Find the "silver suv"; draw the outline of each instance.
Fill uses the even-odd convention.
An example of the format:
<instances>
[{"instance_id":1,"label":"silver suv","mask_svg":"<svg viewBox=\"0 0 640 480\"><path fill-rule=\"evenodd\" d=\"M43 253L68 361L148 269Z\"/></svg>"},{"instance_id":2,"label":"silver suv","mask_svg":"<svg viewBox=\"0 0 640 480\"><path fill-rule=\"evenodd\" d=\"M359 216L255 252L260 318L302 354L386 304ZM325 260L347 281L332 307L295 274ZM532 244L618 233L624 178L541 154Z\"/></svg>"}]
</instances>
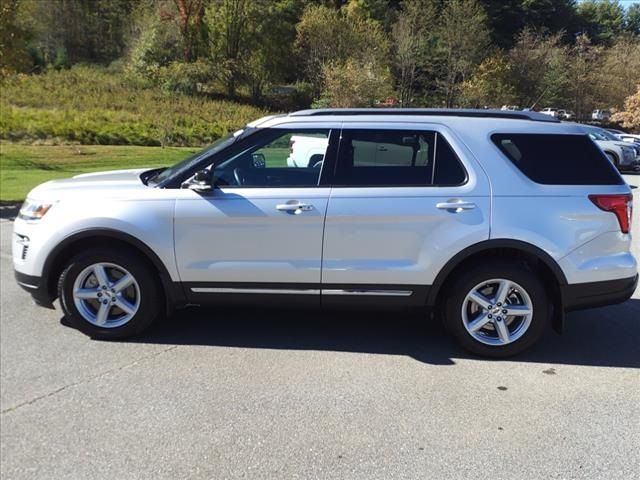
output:
<instances>
[{"instance_id":1,"label":"silver suv","mask_svg":"<svg viewBox=\"0 0 640 480\"><path fill-rule=\"evenodd\" d=\"M367 109L361 110L315 110L262 118L170 168L118 171L83 175L42 184L30 193L14 226L13 256L17 280L41 304L49 307L57 296L68 321L93 338L116 339L139 334L160 316L179 306L225 302L306 306L414 309L435 311L463 347L477 354L499 357L519 353L540 338L549 323L561 332L565 311L623 302L632 295L638 280L636 261L629 251L632 192L603 153L580 128L534 112L454 110ZM293 138L325 148L316 161L297 164L288 161Z\"/></svg>"}]
</instances>

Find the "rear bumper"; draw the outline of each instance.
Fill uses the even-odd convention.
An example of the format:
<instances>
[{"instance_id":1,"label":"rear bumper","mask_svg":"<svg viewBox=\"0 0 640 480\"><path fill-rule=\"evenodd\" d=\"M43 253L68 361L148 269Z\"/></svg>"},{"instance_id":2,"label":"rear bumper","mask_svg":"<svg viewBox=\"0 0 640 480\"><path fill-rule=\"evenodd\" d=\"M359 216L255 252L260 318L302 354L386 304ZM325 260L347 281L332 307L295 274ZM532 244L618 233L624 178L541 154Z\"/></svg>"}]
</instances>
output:
<instances>
[{"instance_id":1,"label":"rear bumper","mask_svg":"<svg viewBox=\"0 0 640 480\"><path fill-rule=\"evenodd\" d=\"M52 300L49 295L46 282L43 282L41 277L27 275L17 271L15 271L15 277L19 286L31 294L34 300L38 305L49 308L53 308Z\"/></svg>"},{"instance_id":2,"label":"rear bumper","mask_svg":"<svg viewBox=\"0 0 640 480\"><path fill-rule=\"evenodd\" d=\"M570 284L562 287L562 296L565 311L571 311L604 306L614 304L621 303L629 299L633 294L638 284L638 274L633 277L621 279L588 283Z\"/></svg>"}]
</instances>

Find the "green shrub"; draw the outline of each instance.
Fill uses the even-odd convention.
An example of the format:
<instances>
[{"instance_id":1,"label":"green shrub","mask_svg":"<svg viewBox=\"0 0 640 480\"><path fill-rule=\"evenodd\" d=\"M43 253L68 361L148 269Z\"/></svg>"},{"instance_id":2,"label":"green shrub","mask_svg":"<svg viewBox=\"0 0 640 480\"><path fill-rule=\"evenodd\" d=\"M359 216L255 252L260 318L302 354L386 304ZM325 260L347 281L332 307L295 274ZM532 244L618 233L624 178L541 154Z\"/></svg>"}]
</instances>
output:
<instances>
[{"instance_id":1,"label":"green shrub","mask_svg":"<svg viewBox=\"0 0 640 480\"><path fill-rule=\"evenodd\" d=\"M160 67L157 72L157 82L161 85L162 89L168 92L174 92L188 94L196 94L207 84L212 81L211 66L203 61L197 61L192 63L178 62L174 62L164 67Z\"/></svg>"},{"instance_id":2,"label":"green shrub","mask_svg":"<svg viewBox=\"0 0 640 480\"><path fill-rule=\"evenodd\" d=\"M5 78L0 85L3 94L0 100L0 139L23 143L42 142L57 144L71 143L117 145L156 145L197 146L209 143L267 113L252 106L177 93L169 93L157 87L150 87L144 81L100 68L84 66L75 66L69 70L52 70L40 75L12 75Z\"/></svg>"}]
</instances>

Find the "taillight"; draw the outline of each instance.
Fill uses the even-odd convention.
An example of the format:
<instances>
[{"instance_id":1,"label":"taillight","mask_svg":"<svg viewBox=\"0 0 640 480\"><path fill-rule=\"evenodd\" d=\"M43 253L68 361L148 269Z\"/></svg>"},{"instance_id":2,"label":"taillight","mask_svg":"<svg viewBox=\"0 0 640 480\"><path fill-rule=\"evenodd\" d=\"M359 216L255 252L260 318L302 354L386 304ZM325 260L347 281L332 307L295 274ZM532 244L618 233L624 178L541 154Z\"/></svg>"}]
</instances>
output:
<instances>
[{"instance_id":1,"label":"taillight","mask_svg":"<svg viewBox=\"0 0 640 480\"><path fill-rule=\"evenodd\" d=\"M596 206L605 211L611 212L615 214L618 220L622 233L629 233L631 225L633 194L594 194L589 196L589 198Z\"/></svg>"}]
</instances>

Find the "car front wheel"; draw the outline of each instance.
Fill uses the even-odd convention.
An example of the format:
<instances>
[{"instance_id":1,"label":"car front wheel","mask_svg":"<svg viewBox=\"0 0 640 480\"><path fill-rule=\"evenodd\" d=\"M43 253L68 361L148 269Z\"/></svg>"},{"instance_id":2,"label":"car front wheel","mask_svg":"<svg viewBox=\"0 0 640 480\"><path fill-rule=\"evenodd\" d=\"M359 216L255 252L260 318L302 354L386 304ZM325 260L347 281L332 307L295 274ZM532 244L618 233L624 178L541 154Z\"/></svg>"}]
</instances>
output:
<instances>
[{"instance_id":1,"label":"car front wheel","mask_svg":"<svg viewBox=\"0 0 640 480\"><path fill-rule=\"evenodd\" d=\"M70 324L95 339L120 339L136 335L149 327L162 310L162 300L159 296L159 289L148 265L132 252L115 250L104 248L95 248L74 257L61 274L58 287L62 308Z\"/></svg>"},{"instance_id":2,"label":"car front wheel","mask_svg":"<svg viewBox=\"0 0 640 480\"><path fill-rule=\"evenodd\" d=\"M536 275L523 265L503 263L489 265L481 265L464 272L454 280L446 298L444 307L445 325L463 347L474 354L492 357L506 357L520 353L535 343L544 333L549 317L549 301L544 287Z\"/></svg>"}]
</instances>

